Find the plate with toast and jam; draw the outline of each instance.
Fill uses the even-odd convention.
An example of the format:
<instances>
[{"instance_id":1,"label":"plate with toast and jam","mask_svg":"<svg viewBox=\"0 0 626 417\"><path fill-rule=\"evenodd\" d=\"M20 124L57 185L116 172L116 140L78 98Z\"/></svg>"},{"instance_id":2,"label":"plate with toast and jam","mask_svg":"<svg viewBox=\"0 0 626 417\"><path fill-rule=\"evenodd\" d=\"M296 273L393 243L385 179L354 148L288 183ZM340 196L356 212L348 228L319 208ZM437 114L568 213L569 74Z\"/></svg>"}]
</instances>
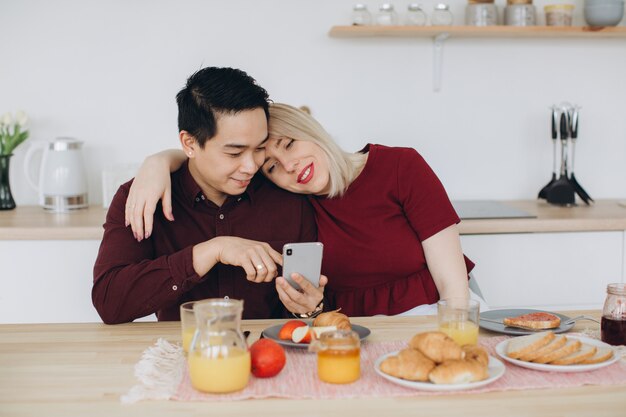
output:
<instances>
[{"instance_id":1,"label":"plate with toast and jam","mask_svg":"<svg viewBox=\"0 0 626 417\"><path fill-rule=\"evenodd\" d=\"M511 335L524 335L536 333L536 332L549 330L555 333L563 333L572 329L575 323L568 316L561 314L548 311L531 309L501 309L499 310L491 310L480 313L480 326L481 328L499 333Z\"/></svg>"}]
</instances>

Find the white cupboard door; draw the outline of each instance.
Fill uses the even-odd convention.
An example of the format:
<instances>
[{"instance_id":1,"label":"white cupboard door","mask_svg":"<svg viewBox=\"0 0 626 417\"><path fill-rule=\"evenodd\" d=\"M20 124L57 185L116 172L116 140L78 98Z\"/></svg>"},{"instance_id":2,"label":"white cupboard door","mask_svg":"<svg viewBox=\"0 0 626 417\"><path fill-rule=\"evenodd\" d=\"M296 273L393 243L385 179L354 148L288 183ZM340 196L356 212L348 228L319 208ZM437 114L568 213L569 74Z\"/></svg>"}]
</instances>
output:
<instances>
[{"instance_id":1,"label":"white cupboard door","mask_svg":"<svg viewBox=\"0 0 626 417\"><path fill-rule=\"evenodd\" d=\"M608 232L540 233L516 234L466 235L460 236L464 253L477 264L474 274L485 298L491 308L510 308L520 307L546 309L601 309L606 295L606 284L613 282L619 282L623 280L624 231Z\"/></svg>"}]
</instances>

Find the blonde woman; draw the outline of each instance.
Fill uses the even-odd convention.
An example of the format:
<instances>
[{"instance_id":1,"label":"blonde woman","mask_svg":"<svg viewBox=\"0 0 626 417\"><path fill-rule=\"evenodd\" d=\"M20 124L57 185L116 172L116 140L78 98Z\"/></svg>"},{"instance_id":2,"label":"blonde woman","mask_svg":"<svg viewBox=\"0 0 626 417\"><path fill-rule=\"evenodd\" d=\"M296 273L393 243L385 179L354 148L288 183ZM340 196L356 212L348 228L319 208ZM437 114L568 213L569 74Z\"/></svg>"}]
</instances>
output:
<instances>
[{"instance_id":1,"label":"blonde woman","mask_svg":"<svg viewBox=\"0 0 626 417\"><path fill-rule=\"evenodd\" d=\"M323 294L331 306L351 316L432 314L434 305L441 298L468 296L468 272L475 266L462 253L457 225L460 220L454 210L441 183L423 158L413 149L369 144L358 153L348 153L342 150L319 123L307 113L289 105L276 103L270 106L269 137L265 149L265 160L261 169L264 175L281 188L299 194L307 194L314 209L318 228L318 240L324 244L323 274L329 278ZM140 171L140 182L136 179L131 190L129 200L138 208L126 214L134 231L148 232L157 200L162 197L165 217L172 217L168 200L169 176L165 166L174 168L184 160L184 153L167 151L150 157ZM283 302L293 294L285 280L280 276L275 284Z\"/></svg>"}]
</instances>

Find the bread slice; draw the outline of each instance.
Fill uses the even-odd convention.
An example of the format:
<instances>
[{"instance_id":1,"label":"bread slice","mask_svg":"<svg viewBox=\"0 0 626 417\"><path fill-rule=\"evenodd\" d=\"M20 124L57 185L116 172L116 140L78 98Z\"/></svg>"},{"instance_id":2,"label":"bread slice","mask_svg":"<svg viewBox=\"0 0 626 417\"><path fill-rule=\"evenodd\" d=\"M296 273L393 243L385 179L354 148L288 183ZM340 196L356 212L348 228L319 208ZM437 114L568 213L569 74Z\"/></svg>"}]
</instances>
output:
<instances>
[{"instance_id":1,"label":"bread slice","mask_svg":"<svg viewBox=\"0 0 626 417\"><path fill-rule=\"evenodd\" d=\"M514 338L509 341L506 348L506 356L517 359L522 356L541 348L551 342L555 338L555 334L549 331L547 332L542 332Z\"/></svg>"},{"instance_id":2,"label":"bread slice","mask_svg":"<svg viewBox=\"0 0 626 417\"><path fill-rule=\"evenodd\" d=\"M566 336L562 335L557 335L551 342L544 346L536 350L532 351L520 356L518 359L524 361L530 361L541 356L546 355L564 346L567 342Z\"/></svg>"},{"instance_id":3,"label":"bread slice","mask_svg":"<svg viewBox=\"0 0 626 417\"><path fill-rule=\"evenodd\" d=\"M512 327L534 330L543 330L556 328L560 326L560 318L554 314L543 312L536 312L513 317L508 317L503 319L504 325Z\"/></svg>"},{"instance_id":4,"label":"bread slice","mask_svg":"<svg viewBox=\"0 0 626 417\"><path fill-rule=\"evenodd\" d=\"M550 362L550 364L557 365L568 365L577 364L588 358L593 357L598 349L594 346L589 345L583 343L579 350L571 354L556 360Z\"/></svg>"},{"instance_id":5,"label":"bread slice","mask_svg":"<svg viewBox=\"0 0 626 417\"><path fill-rule=\"evenodd\" d=\"M579 364L594 364L603 362L608 360L612 358L614 354L612 349L608 347L598 347L596 353L592 356L580 362Z\"/></svg>"},{"instance_id":6,"label":"bread slice","mask_svg":"<svg viewBox=\"0 0 626 417\"><path fill-rule=\"evenodd\" d=\"M581 348L582 344L579 340L573 339L568 339L566 344L560 348L554 351L544 355L535 358L532 362L544 364L552 362L562 358L576 352Z\"/></svg>"}]
</instances>

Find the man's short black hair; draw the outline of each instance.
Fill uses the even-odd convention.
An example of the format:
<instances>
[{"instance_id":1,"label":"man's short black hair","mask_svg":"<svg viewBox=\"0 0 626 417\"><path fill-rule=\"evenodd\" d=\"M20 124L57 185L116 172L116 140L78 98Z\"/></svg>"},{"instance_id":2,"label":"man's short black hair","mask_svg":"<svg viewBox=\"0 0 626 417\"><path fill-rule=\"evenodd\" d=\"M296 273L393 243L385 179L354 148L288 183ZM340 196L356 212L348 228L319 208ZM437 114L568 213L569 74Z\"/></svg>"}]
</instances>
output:
<instances>
[{"instance_id":1,"label":"man's short black hair","mask_svg":"<svg viewBox=\"0 0 626 417\"><path fill-rule=\"evenodd\" d=\"M217 133L216 113L229 114L235 114L242 111L263 108L267 119L269 116L269 97L267 91L257 84L255 80L243 71L232 68L207 67L196 72L188 78L186 86L177 94L176 98L178 105L178 127L179 131L185 130L193 136L201 147Z\"/></svg>"}]
</instances>

